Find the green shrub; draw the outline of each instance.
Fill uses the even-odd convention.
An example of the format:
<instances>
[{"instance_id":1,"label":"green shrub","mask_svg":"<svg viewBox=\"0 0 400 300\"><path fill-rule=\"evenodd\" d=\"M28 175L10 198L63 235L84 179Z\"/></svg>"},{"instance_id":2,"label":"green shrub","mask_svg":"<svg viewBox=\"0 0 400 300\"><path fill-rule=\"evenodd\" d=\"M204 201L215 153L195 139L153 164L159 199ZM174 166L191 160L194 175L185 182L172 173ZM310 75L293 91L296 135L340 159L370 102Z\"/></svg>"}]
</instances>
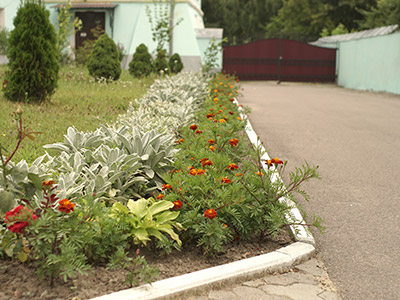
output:
<instances>
[{"instance_id":1,"label":"green shrub","mask_svg":"<svg viewBox=\"0 0 400 300\"><path fill-rule=\"evenodd\" d=\"M28 101L41 102L53 95L57 86L59 66L57 48L57 42L55 30L49 21L49 12L42 6L38 4L28 2L20 7L14 20L15 29L11 32L9 40L8 65L8 70L6 73L6 85L4 89L6 98L16 101Z\"/></svg>"},{"instance_id":2,"label":"green shrub","mask_svg":"<svg viewBox=\"0 0 400 300\"><path fill-rule=\"evenodd\" d=\"M180 72L183 68L183 64L181 58L179 54L176 53L172 55L169 60L169 68L171 72L176 74Z\"/></svg>"},{"instance_id":3,"label":"green shrub","mask_svg":"<svg viewBox=\"0 0 400 300\"><path fill-rule=\"evenodd\" d=\"M88 58L92 51L95 43L96 41L104 32L100 25L99 25L94 28L90 29L95 39L88 39L84 41L83 40L82 46L76 49L74 49L75 61L76 65L86 66L88 61Z\"/></svg>"},{"instance_id":4,"label":"green shrub","mask_svg":"<svg viewBox=\"0 0 400 300\"><path fill-rule=\"evenodd\" d=\"M0 32L0 54L5 55L7 55L8 49L8 43L9 33L7 29L2 29Z\"/></svg>"},{"instance_id":5,"label":"green shrub","mask_svg":"<svg viewBox=\"0 0 400 300\"><path fill-rule=\"evenodd\" d=\"M92 53L89 56L87 65L89 72L89 74L97 79L103 78L107 79L118 80L122 71L119 58L119 52L117 47L115 43L107 34L102 34L99 38L94 45Z\"/></svg>"},{"instance_id":6,"label":"green shrub","mask_svg":"<svg viewBox=\"0 0 400 300\"><path fill-rule=\"evenodd\" d=\"M153 67L152 58L148 51L148 49L144 44L140 44L136 49L132 59L129 65L129 71L131 75L138 78L148 76L153 71Z\"/></svg>"},{"instance_id":7,"label":"green shrub","mask_svg":"<svg viewBox=\"0 0 400 300\"><path fill-rule=\"evenodd\" d=\"M154 62L154 67L156 72L160 73L169 74L169 67L168 62L166 56L166 51L162 49L161 49L159 50L158 51L157 56Z\"/></svg>"}]
</instances>

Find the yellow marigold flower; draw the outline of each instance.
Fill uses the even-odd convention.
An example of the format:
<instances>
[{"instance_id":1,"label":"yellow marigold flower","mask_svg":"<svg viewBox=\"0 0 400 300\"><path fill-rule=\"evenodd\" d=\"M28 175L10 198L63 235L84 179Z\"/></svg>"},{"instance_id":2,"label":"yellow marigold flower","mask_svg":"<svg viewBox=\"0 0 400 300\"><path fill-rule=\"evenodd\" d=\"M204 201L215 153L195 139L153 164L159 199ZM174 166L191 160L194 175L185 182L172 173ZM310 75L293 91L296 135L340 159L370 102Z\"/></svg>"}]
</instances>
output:
<instances>
[{"instance_id":1,"label":"yellow marigold flower","mask_svg":"<svg viewBox=\"0 0 400 300\"><path fill-rule=\"evenodd\" d=\"M224 119L220 119L219 122L222 123L226 123L226 120Z\"/></svg>"},{"instance_id":2,"label":"yellow marigold flower","mask_svg":"<svg viewBox=\"0 0 400 300\"><path fill-rule=\"evenodd\" d=\"M261 172L255 172L256 175L260 176L264 176L265 175Z\"/></svg>"},{"instance_id":3,"label":"yellow marigold flower","mask_svg":"<svg viewBox=\"0 0 400 300\"><path fill-rule=\"evenodd\" d=\"M209 149L212 151L214 151L215 147L213 146L209 146Z\"/></svg>"}]
</instances>

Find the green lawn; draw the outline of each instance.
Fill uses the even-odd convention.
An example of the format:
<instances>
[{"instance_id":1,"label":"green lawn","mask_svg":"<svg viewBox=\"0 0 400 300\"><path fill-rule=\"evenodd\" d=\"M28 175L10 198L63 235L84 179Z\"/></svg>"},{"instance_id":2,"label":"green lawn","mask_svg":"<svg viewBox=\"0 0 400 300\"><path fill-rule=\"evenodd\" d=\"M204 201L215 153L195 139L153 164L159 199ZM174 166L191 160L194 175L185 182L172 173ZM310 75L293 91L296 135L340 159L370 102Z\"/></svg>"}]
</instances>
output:
<instances>
[{"instance_id":1,"label":"green lawn","mask_svg":"<svg viewBox=\"0 0 400 300\"><path fill-rule=\"evenodd\" d=\"M60 72L59 87L50 101L42 104L28 104L22 103L24 127L43 132L33 141L28 139L24 140L21 147L13 159L14 162L24 159L30 162L44 153L43 145L64 140L63 136L69 126L75 126L78 130L85 131L95 130L99 125L115 121L118 115L125 112L129 104L142 96L154 80L154 76L144 79L134 79L125 69L118 81L108 84L94 82L88 74L86 68L72 67L63 67ZM0 94L0 143L11 153L16 143L16 127L14 113L18 104L6 99L1 91ZM0 70L0 84L4 79L5 65L1 65Z\"/></svg>"}]
</instances>

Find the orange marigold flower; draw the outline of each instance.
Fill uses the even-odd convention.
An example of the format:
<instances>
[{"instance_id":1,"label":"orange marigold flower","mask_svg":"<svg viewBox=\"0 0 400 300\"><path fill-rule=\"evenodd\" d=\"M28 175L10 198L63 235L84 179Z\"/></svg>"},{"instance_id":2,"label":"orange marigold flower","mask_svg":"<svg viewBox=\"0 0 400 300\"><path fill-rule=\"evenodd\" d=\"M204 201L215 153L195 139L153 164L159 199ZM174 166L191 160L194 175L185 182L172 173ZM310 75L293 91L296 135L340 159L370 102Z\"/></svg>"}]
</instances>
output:
<instances>
[{"instance_id":1,"label":"orange marigold flower","mask_svg":"<svg viewBox=\"0 0 400 300\"><path fill-rule=\"evenodd\" d=\"M197 174L195 175L201 175L205 173L205 170L203 169L197 169Z\"/></svg>"},{"instance_id":2,"label":"orange marigold flower","mask_svg":"<svg viewBox=\"0 0 400 300\"><path fill-rule=\"evenodd\" d=\"M218 83L221 85L223 85L223 82Z\"/></svg>"},{"instance_id":3,"label":"orange marigold flower","mask_svg":"<svg viewBox=\"0 0 400 300\"><path fill-rule=\"evenodd\" d=\"M216 217L217 216L217 212L213 209L207 209L204 213L204 217L209 218L210 220Z\"/></svg>"},{"instance_id":4,"label":"orange marigold flower","mask_svg":"<svg viewBox=\"0 0 400 300\"><path fill-rule=\"evenodd\" d=\"M51 187L55 182L52 180L46 180L48 181L43 181L42 186L45 187Z\"/></svg>"},{"instance_id":5,"label":"orange marigold flower","mask_svg":"<svg viewBox=\"0 0 400 300\"><path fill-rule=\"evenodd\" d=\"M190 160L194 160L194 157L191 157Z\"/></svg>"},{"instance_id":6,"label":"orange marigold flower","mask_svg":"<svg viewBox=\"0 0 400 300\"><path fill-rule=\"evenodd\" d=\"M182 201L178 200L177 200L173 202L174 205L173 209L176 210L181 209L183 204Z\"/></svg>"},{"instance_id":7,"label":"orange marigold flower","mask_svg":"<svg viewBox=\"0 0 400 300\"><path fill-rule=\"evenodd\" d=\"M243 173L237 173L234 175L238 177L243 176Z\"/></svg>"},{"instance_id":8,"label":"orange marigold flower","mask_svg":"<svg viewBox=\"0 0 400 300\"><path fill-rule=\"evenodd\" d=\"M217 93L218 91L218 89L215 89L214 92Z\"/></svg>"},{"instance_id":9,"label":"orange marigold flower","mask_svg":"<svg viewBox=\"0 0 400 300\"><path fill-rule=\"evenodd\" d=\"M161 199L165 196L163 194L159 194L157 197L157 199Z\"/></svg>"},{"instance_id":10,"label":"orange marigold flower","mask_svg":"<svg viewBox=\"0 0 400 300\"><path fill-rule=\"evenodd\" d=\"M222 123L226 123L226 120L224 119L220 119L219 122Z\"/></svg>"},{"instance_id":11,"label":"orange marigold flower","mask_svg":"<svg viewBox=\"0 0 400 300\"><path fill-rule=\"evenodd\" d=\"M275 158L270 160L266 160L266 165L267 163L268 167L271 167L273 165L278 166L279 164L283 164L283 161L281 160L277 157Z\"/></svg>"},{"instance_id":12,"label":"orange marigold flower","mask_svg":"<svg viewBox=\"0 0 400 300\"><path fill-rule=\"evenodd\" d=\"M198 128L196 124L192 124L190 127L191 130L196 130Z\"/></svg>"},{"instance_id":13,"label":"orange marigold flower","mask_svg":"<svg viewBox=\"0 0 400 300\"><path fill-rule=\"evenodd\" d=\"M230 227L226 224L224 224L222 225L226 228L228 228Z\"/></svg>"},{"instance_id":14,"label":"orange marigold flower","mask_svg":"<svg viewBox=\"0 0 400 300\"><path fill-rule=\"evenodd\" d=\"M242 121L241 117L238 116L237 119L240 121Z\"/></svg>"},{"instance_id":15,"label":"orange marigold flower","mask_svg":"<svg viewBox=\"0 0 400 300\"><path fill-rule=\"evenodd\" d=\"M212 161L208 160L207 160L203 162L202 163L203 168L207 165L213 165Z\"/></svg>"},{"instance_id":16,"label":"orange marigold flower","mask_svg":"<svg viewBox=\"0 0 400 300\"><path fill-rule=\"evenodd\" d=\"M196 130L196 134L202 134L203 132L204 131L198 130Z\"/></svg>"},{"instance_id":17,"label":"orange marigold flower","mask_svg":"<svg viewBox=\"0 0 400 300\"><path fill-rule=\"evenodd\" d=\"M222 177L221 183L223 184L227 184L231 183L230 179L226 177L224 177L223 179Z\"/></svg>"},{"instance_id":18,"label":"orange marigold flower","mask_svg":"<svg viewBox=\"0 0 400 300\"><path fill-rule=\"evenodd\" d=\"M184 142L184 139L180 139L175 142L178 144L180 144Z\"/></svg>"},{"instance_id":19,"label":"orange marigold flower","mask_svg":"<svg viewBox=\"0 0 400 300\"><path fill-rule=\"evenodd\" d=\"M210 147L209 145L209 149L212 151L214 151L215 147L211 145Z\"/></svg>"},{"instance_id":20,"label":"orange marigold flower","mask_svg":"<svg viewBox=\"0 0 400 300\"><path fill-rule=\"evenodd\" d=\"M259 171L254 173L259 176L264 176L263 172L262 172Z\"/></svg>"},{"instance_id":21,"label":"orange marigold flower","mask_svg":"<svg viewBox=\"0 0 400 300\"><path fill-rule=\"evenodd\" d=\"M205 116L208 118L211 118L215 116L215 114L209 113Z\"/></svg>"},{"instance_id":22,"label":"orange marigold flower","mask_svg":"<svg viewBox=\"0 0 400 300\"><path fill-rule=\"evenodd\" d=\"M230 140L229 139L229 144L233 147L237 147L237 145L239 141L239 140L235 138Z\"/></svg>"},{"instance_id":23,"label":"orange marigold flower","mask_svg":"<svg viewBox=\"0 0 400 300\"><path fill-rule=\"evenodd\" d=\"M202 158L200 161L200 163L202 163L210 159L206 158Z\"/></svg>"},{"instance_id":24,"label":"orange marigold flower","mask_svg":"<svg viewBox=\"0 0 400 300\"><path fill-rule=\"evenodd\" d=\"M59 211L67 213L67 214L74 210L75 203L74 205L70 200L66 199L63 199L59 201L59 205L58 209Z\"/></svg>"},{"instance_id":25,"label":"orange marigold flower","mask_svg":"<svg viewBox=\"0 0 400 300\"><path fill-rule=\"evenodd\" d=\"M221 108L218 112L218 114L222 113L223 111Z\"/></svg>"},{"instance_id":26,"label":"orange marigold flower","mask_svg":"<svg viewBox=\"0 0 400 300\"><path fill-rule=\"evenodd\" d=\"M228 86L231 88L234 88L233 85Z\"/></svg>"},{"instance_id":27,"label":"orange marigold flower","mask_svg":"<svg viewBox=\"0 0 400 300\"><path fill-rule=\"evenodd\" d=\"M235 163L230 163L228 167L226 168L231 170L232 170L232 171L239 168Z\"/></svg>"},{"instance_id":28,"label":"orange marigold flower","mask_svg":"<svg viewBox=\"0 0 400 300\"><path fill-rule=\"evenodd\" d=\"M218 98L214 98L215 105L216 104L218 103Z\"/></svg>"},{"instance_id":29,"label":"orange marigold flower","mask_svg":"<svg viewBox=\"0 0 400 300\"><path fill-rule=\"evenodd\" d=\"M213 139L209 139L208 141L208 145L209 144L211 145L215 143L215 140Z\"/></svg>"},{"instance_id":30,"label":"orange marigold flower","mask_svg":"<svg viewBox=\"0 0 400 300\"><path fill-rule=\"evenodd\" d=\"M197 169L193 168L189 171L189 174L193 176L197 175Z\"/></svg>"},{"instance_id":31,"label":"orange marigold flower","mask_svg":"<svg viewBox=\"0 0 400 300\"><path fill-rule=\"evenodd\" d=\"M169 184L163 184L162 186L162 190L167 190L172 189L172 186Z\"/></svg>"}]
</instances>

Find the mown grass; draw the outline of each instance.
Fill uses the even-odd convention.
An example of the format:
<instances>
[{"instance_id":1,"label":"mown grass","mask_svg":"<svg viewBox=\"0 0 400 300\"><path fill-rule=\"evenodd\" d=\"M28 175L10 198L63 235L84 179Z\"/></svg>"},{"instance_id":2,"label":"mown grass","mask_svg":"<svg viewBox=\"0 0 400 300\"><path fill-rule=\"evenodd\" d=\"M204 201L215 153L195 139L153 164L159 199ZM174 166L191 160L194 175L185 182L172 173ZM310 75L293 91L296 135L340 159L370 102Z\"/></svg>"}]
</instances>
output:
<instances>
[{"instance_id":1,"label":"mown grass","mask_svg":"<svg viewBox=\"0 0 400 300\"><path fill-rule=\"evenodd\" d=\"M94 82L84 67L78 67L66 66L61 69L58 89L49 102L40 104L20 103L23 110L23 127L42 132L33 141L25 139L13 159L14 163L24 159L31 162L46 151L41 147L46 144L62 141L68 127L74 126L81 131L89 131L94 130L102 124L106 124L115 121L118 115L125 112L129 104L142 96L154 80L154 76L144 79L134 79L125 69L119 80L109 84ZM17 141L17 133L14 113L18 104L6 99L0 91L0 144L10 152L14 149ZM0 83L3 82L6 65L1 65L0 70Z\"/></svg>"}]
</instances>

